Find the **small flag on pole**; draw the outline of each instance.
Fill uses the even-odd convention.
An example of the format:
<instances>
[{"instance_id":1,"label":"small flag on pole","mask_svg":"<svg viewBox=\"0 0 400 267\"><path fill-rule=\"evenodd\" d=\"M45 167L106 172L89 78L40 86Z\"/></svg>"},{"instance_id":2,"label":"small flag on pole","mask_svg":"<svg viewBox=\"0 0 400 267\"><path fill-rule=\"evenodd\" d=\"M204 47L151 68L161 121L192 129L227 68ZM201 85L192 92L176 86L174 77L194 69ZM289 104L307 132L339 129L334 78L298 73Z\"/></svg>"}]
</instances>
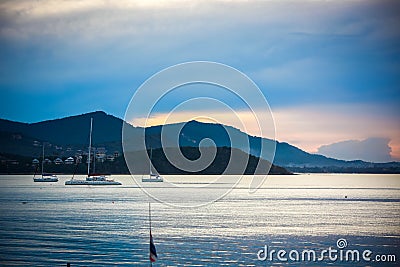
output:
<instances>
[{"instance_id":1,"label":"small flag on pole","mask_svg":"<svg viewBox=\"0 0 400 267\"><path fill-rule=\"evenodd\" d=\"M149 223L150 241L150 255L149 253L150 266L152 266L152 263L157 261L157 254L155 245L154 244L152 235L151 230L151 206L149 201Z\"/></svg>"},{"instance_id":2,"label":"small flag on pole","mask_svg":"<svg viewBox=\"0 0 400 267\"><path fill-rule=\"evenodd\" d=\"M157 259L157 255L156 248L153 241L153 238L150 232L150 258L149 258L151 262L155 262Z\"/></svg>"}]
</instances>

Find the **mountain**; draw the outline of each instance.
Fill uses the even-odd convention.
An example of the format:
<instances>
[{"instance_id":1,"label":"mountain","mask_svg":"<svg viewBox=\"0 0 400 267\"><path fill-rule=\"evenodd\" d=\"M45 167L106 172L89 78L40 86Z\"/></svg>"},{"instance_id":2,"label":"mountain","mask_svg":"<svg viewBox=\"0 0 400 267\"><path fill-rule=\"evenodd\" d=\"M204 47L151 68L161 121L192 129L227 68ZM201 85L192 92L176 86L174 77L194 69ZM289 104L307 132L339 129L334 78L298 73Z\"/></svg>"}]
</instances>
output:
<instances>
[{"instance_id":1,"label":"mountain","mask_svg":"<svg viewBox=\"0 0 400 267\"><path fill-rule=\"evenodd\" d=\"M86 151L89 141L90 118L94 118L92 139L94 146L106 148L111 154L115 151L122 152L121 144L123 120L120 119L101 111L97 111L80 115L34 123L23 123L0 119L0 152L25 156L36 157L40 157L42 152L41 143L46 141L46 155L63 156L74 156L76 151ZM128 125L131 131L141 133L141 129Z\"/></svg>"},{"instance_id":2,"label":"mountain","mask_svg":"<svg viewBox=\"0 0 400 267\"><path fill-rule=\"evenodd\" d=\"M120 119L101 111L84 114L58 119L45 121L36 123L21 123L0 119L0 132L5 132L18 133L41 140L60 145L77 144L83 144L88 143L88 137L91 117L94 121L93 128L93 139L98 143L102 143L120 141L123 121Z\"/></svg>"},{"instance_id":3,"label":"mountain","mask_svg":"<svg viewBox=\"0 0 400 267\"><path fill-rule=\"evenodd\" d=\"M397 172L400 168L400 163L379 164L360 161L343 161L315 154L311 154L289 144L255 136L251 136L233 127L218 124L189 121L191 122L149 127L145 129L147 147L156 149L161 147L161 132L165 131L166 140L170 143L176 139L180 147L186 147L211 146L213 141L217 147L230 147L241 150L246 153L267 160L272 158L271 152L276 145L275 157L273 163L297 172L328 172L332 171L339 172L346 170L350 172L356 172L380 168L380 171ZM90 118L94 118L93 131L93 146L104 148L109 154L115 151L122 152L122 132L123 120L100 111L90 113L53 120L29 124L0 119L0 153L16 154L24 156L37 157L41 154L41 149L35 142L39 143L44 141L49 143L49 148L46 148L46 155L65 156L73 155L78 150L87 151ZM126 124L128 130L132 132L132 136L140 136L144 129ZM243 140L248 141L249 147L243 144ZM261 152L261 146L268 148Z\"/></svg>"},{"instance_id":4,"label":"mountain","mask_svg":"<svg viewBox=\"0 0 400 267\"><path fill-rule=\"evenodd\" d=\"M214 158L206 168L200 171L194 172L197 174L254 174L264 174L267 172L267 168L271 167L269 173L270 174L292 174L284 168L274 165L271 166L270 162L267 161L254 156L249 155L238 149L226 147L218 147ZM157 171L162 174L193 174L193 172L183 170L175 166L174 164L178 164L180 166L185 166L184 162L176 159L173 164L168 160L166 154L171 155L175 155L178 153L182 153L186 159L193 160L199 159L201 155L199 149L192 147L169 148L164 148L152 149L152 163ZM149 170L149 166L147 161L140 162L141 156L130 155L129 158L135 159L133 166L136 173L144 174L148 174ZM229 161L233 158L235 158L234 162L239 162L246 163L245 167L240 164L233 164ZM213 150L209 147L202 149L202 153L208 153L207 150ZM142 152L137 151L131 153L138 154Z\"/></svg>"},{"instance_id":5,"label":"mountain","mask_svg":"<svg viewBox=\"0 0 400 267\"><path fill-rule=\"evenodd\" d=\"M321 155L311 154L287 143L283 143L269 139L255 136L251 136L233 127L218 124L208 123L203 123L196 121L191 121L187 123L181 123L150 127L146 129L146 135L151 136L150 144L154 147L161 147L161 138L160 134L162 129L165 128L172 132L176 132L180 133L179 146L193 146L197 147L201 141L207 138L212 139L218 148L223 146L232 147L243 150L245 152L255 156L267 159L273 156L269 154L273 150L274 144L276 147L274 163L281 166L311 166L315 167L330 166L341 166L347 162L326 157ZM248 141L249 145L245 144L241 140ZM261 146L263 146L268 149L262 151ZM237 140L236 144L231 140ZM174 128L177 130L172 130Z\"/></svg>"},{"instance_id":6,"label":"mountain","mask_svg":"<svg viewBox=\"0 0 400 267\"><path fill-rule=\"evenodd\" d=\"M179 133L179 145L186 147L198 147L204 139L211 139L217 147L232 147L243 151L254 156L266 159L272 158L271 151L275 144L275 154L273 158L273 163L295 172L339 172L352 173L356 172L369 173L400 173L400 163L396 162L382 163L377 163L365 162L360 160L348 161L334 159L321 155L308 153L296 147L285 142L281 142L255 136L251 136L233 127L217 124L194 121L190 121L186 123L179 123L146 128L146 132L147 142L153 147L161 148L161 131L165 129L167 137L169 132ZM230 140L240 140L248 140L249 146L239 142L234 143ZM261 153L261 146L266 148Z\"/></svg>"},{"instance_id":7,"label":"mountain","mask_svg":"<svg viewBox=\"0 0 400 267\"><path fill-rule=\"evenodd\" d=\"M69 156L73 156L77 153L82 153L86 162L85 153L88 142L90 119L93 118L93 145L112 155L115 150L120 154L122 150L121 144L123 120L117 118L100 111L59 119L29 124L4 120L0 120L0 160L5 163L0 165L0 173L30 173L34 171L31 163L32 157L39 158L42 150L41 143L46 142L46 158L53 160L57 157L64 159ZM218 147L215 160L200 174L216 174L223 173L224 169L228 164L230 152L235 151L242 159L249 156L244 152L226 147ZM169 163L161 149L156 147L154 139L157 133L149 134L145 137L154 145L150 145L154 150L154 156L153 163L161 174L191 174L181 171ZM97 171L124 173L128 173L125 163L120 157L115 157L112 164L105 159L95 167ZM270 174L291 174L283 168L273 165L258 157L250 156L245 172L247 174L255 173L260 174L260 170L256 170L257 163L260 161L271 167ZM50 165L45 168L53 172L65 172L70 173L74 171L74 167L70 165ZM197 147L188 146L179 148L190 158L196 158L199 151ZM126 124L127 128L134 137L142 134L143 129ZM147 164L137 164L136 172L143 173L148 172ZM77 172L83 174L86 170L84 164L79 164ZM239 169L229 173L231 174L241 173Z\"/></svg>"}]
</instances>

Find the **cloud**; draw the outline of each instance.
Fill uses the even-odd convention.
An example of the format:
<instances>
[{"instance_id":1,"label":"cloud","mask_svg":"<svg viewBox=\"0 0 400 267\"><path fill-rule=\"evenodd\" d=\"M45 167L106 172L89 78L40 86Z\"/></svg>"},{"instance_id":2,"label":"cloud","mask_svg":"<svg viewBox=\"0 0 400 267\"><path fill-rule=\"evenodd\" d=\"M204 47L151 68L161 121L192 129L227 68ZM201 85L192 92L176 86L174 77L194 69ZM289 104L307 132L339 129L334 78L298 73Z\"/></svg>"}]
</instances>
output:
<instances>
[{"instance_id":1,"label":"cloud","mask_svg":"<svg viewBox=\"0 0 400 267\"><path fill-rule=\"evenodd\" d=\"M397 18L382 4L367 2L362 3L314 1L211 1L175 2L155 1L52 1L4 1L0 5L0 47L9 54L0 55L7 64L6 77L20 71L28 84L50 81L50 85L67 80L92 80L111 77L127 80L129 72L150 75L169 65L190 60L213 60L233 65L248 73L254 73L261 86L267 88L276 87L274 91L297 88L303 91L306 98L310 89L312 93L324 82L333 89L332 81L339 81L344 77L330 74L351 70L348 76L354 75L355 70L377 65L362 62L363 68L355 64L345 63L354 55L365 57L367 53L384 53L389 49L378 49L372 44L395 44L397 30L387 25L394 25ZM331 59L347 59L340 64ZM357 77L371 77L362 73ZM371 13L375 14L374 19L369 19ZM377 42L375 38L387 40ZM373 10L381 10L376 15ZM365 41L370 36L373 41ZM374 36L378 32L381 36Z\"/></svg>"},{"instance_id":2,"label":"cloud","mask_svg":"<svg viewBox=\"0 0 400 267\"><path fill-rule=\"evenodd\" d=\"M362 160L370 162L388 162L393 160L391 156L391 148L389 145L390 139L384 138L374 137L376 138L369 138L361 141L357 140L349 140L338 142L328 145L324 145L320 147L317 152L320 154L330 157L346 160Z\"/></svg>"},{"instance_id":3,"label":"cloud","mask_svg":"<svg viewBox=\"0 0 400 267\"><path fill-rule=\"evenodd\" d=\"M311 153L318 153L318 149L321 145L326 144L334 143L340 140L352 140L356 139L361 140L373 137L383 137L390 139L391 157L396 160L400 160L400 124L397 122L400 115L399 109L387 108L383 109L379 105L371 104L313 104L293 106L288 107L272 108L275 120L277 139L285 141L295 145Z\"/></svg>"}]
</instances>

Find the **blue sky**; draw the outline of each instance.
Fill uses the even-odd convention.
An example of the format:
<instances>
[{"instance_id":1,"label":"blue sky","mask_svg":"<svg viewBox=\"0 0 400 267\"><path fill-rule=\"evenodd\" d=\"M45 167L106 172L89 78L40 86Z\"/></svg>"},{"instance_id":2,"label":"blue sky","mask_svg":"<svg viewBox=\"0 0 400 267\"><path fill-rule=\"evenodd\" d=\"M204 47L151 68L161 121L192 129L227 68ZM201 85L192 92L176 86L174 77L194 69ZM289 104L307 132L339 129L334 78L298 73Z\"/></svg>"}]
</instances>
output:
<instances>
[{"instance_id":1,"label":"blue sky","mask_svg":"<svg viewBox=\"0 0 400 267\"><path fill-rule=\"evenodd\" d=\"M320 146L350 140L388 140L381 150L391 152L391 158L400 159L399 87L400 81L400 33L395 26L400 24L400 4L395 1L148 1L34 1L16 1L0 2L0 117L25 122L33 122L101 110L122 118L134 91L152 75L169 66L187 61L202 60L221 62L238 69L253 79L268 100L275 117L277 139L291 143L310 152L317 152ZM160 108L160 114L169 110ZM198 96L195 90L192 97Z\"/></svg>"}]
</instances>

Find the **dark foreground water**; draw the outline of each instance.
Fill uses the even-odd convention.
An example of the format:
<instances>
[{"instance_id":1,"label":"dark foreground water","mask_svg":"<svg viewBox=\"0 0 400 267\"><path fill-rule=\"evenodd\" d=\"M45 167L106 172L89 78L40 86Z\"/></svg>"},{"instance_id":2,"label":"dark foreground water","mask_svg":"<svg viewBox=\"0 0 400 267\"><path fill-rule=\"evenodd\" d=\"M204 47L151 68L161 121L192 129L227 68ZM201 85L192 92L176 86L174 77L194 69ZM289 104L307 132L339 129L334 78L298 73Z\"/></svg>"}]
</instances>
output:
<instances>
[{"instance_id":1,"label":"dark foreground water","mask_svg":"<svg viewBox=\"0 0 400 267\"><path fill-rule=\"evenodd\" d=\"M152 201L152 231L159 258L154 266L370 266L400 266L400 175L299 175L295 176L275 176L268 179L261 189L254 194L249 194L246 186L241 184L221 200L196 208L174 207ZM61 176L58 183L43 184L33 183L31 176L0 176L0 266L66 266L67 261L73 266L148 266L149 243L148 206L149 199L129 176L113 176L124 184L120 187L64 186L65 177ZM204 181L213 177L182 176L169 178L188 187L183 191L179 188L167 189L160 186L152 189L155 193L179 196L183 204L195 201L199 195L213 194L213 188L203 189L196 188ZM314 250L318 259L322 250L338 250L336 261L325 255L321 261L301 260L303 250ZM285 250L287 261L279 260L275 252L270 260L260 261L256 254L267 245L269 254L272 250ZM357 250L360 254L360 262L340 260L340 250L344 256L348 250ZM291 250L296 250L300 255L299 261L290 260L288 255ZM362 253L366 250L371 250L370 261L363 260ZM391 261L396 257L396 262L377 262L377 255ZM339 249L337 239L343 239Z\"/></svg>"}]
</instances>

